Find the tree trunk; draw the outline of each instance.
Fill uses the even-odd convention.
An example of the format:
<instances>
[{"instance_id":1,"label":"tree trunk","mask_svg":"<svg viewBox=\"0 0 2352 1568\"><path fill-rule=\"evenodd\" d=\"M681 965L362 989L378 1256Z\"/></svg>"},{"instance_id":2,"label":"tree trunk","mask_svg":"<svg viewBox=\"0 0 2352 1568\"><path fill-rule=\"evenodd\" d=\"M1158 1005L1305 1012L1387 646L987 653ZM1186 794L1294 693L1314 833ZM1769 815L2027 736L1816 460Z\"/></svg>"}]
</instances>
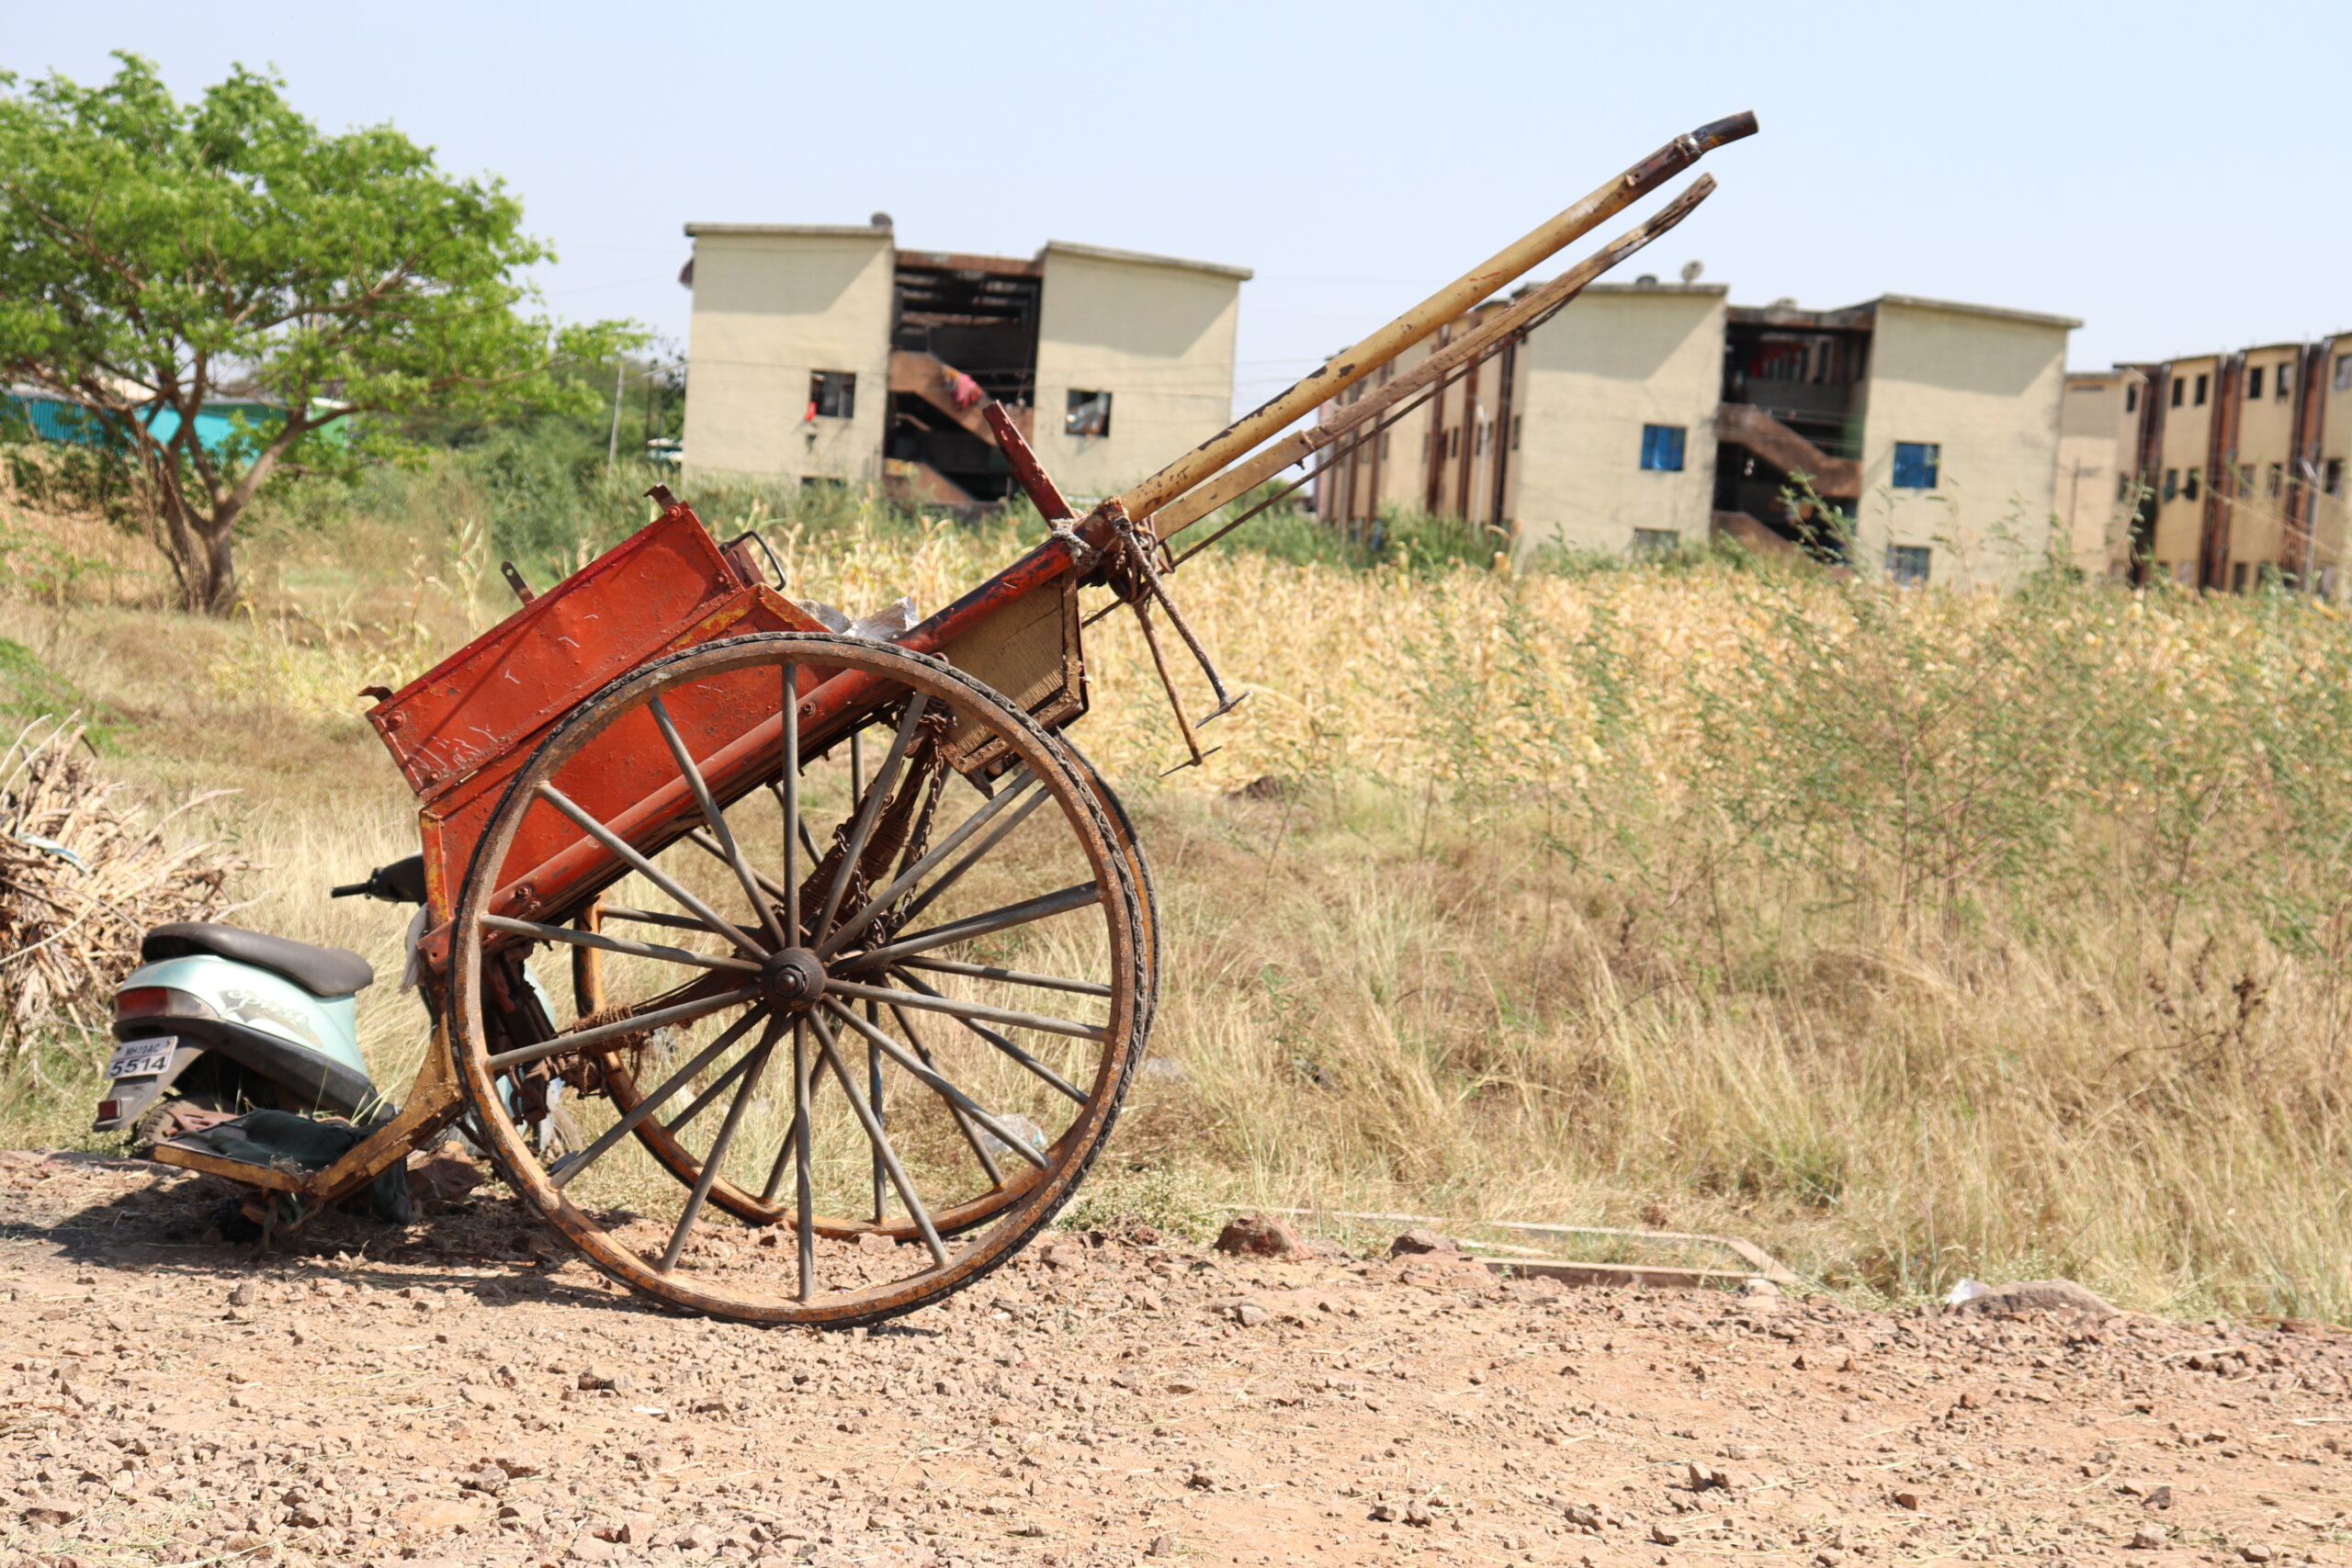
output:
<instances>
[{"instance_id":1,"label":"tree trunk","mask_svg":"<svg viewBox=\"0 0 2352 1568\"><path fill-rule=\"evenodd\" d=\"M200 529L204 551L206 594L202 607L208 614L224 617L232 611L236 603L238 581L233 558L232 528L228 521L219 521L217 525Z\"/></svg>"},{"instance_id":2,"label":"tree trunk","mask_svg":"<svg viewBox=\"0 0 2352 1568\"><path fill-rule=\"evenodd\" d=\"M181 607L187 612L226 616L234 609L238 581L233 555L233 524L242 508L223 503L209 517L197 511L166 473L163 478L159 509L163 513L161 544L171 560L179 581Z\"/></svg>"}]
</instances>

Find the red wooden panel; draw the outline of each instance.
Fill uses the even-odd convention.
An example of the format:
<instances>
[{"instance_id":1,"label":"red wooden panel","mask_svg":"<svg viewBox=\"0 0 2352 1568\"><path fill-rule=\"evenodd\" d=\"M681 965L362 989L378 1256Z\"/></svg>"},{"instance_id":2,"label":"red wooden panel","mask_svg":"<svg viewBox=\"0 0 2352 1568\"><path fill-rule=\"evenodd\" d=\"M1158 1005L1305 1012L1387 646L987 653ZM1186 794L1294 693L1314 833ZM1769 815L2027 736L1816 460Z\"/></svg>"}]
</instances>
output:
<instances>
[{"instance_id":1,"label":"red wooden panel","mask_svg":"<svg viewBox=\"0 0 2352 1568\"><path fill-rule=\"evenodd\" d=\"M428 800L508 755L594 692L661 651L745 586L691 511L680 504L370 710L369 716L415 793Z\"/></svg>"}]
</instances>

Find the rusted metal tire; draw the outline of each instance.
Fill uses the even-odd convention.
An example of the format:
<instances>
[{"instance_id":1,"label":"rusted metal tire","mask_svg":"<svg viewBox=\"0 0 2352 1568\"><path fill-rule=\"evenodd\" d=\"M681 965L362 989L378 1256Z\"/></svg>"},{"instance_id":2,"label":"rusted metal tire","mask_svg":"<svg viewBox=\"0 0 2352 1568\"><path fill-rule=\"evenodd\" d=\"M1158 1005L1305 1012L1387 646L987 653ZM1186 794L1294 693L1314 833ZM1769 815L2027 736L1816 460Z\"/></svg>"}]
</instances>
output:
<instances>
[{"instance_id":1,"label":"rusted metal tire","mask_svg":"<svg viewBox=\"0 0 2352 1568\"><path fill-rule=\"evenodd\" d=\"M1075 752L998 694L939 660L862 639L780 632L718 641L650 663L586 701L552 731L516 776L485 830L451 921L451 1038L462 1085L503 1175L602 1271L641 1293L689 1310L753 1322L844 1326L877 1321L942 1299L1006 1261L1066 1202L1107 1140L1146 1037L1156 976L1142 860L1107 788ZM744 815L761 805L753 790L705 787L692 737L664 728L681 777L709 800L701 843L639 841L609 827L616 871L671 892L683 915L607 902L599 936L499 914L499 874L526 815L582 809L550 782L622 723L646 731L719 682L785 666L888 682L873 716L894 739L820 865L807 865L808 839L784 831L785 809L805 824L819 769L770 770L783 875L767 876ZM523 1041L492 998L516 993L495 977L542 946L615 941L617 919L684 929L651 945L632 927L578 999L605 1006ZM596 1126L579 1101L588 1152L548 1168L509 1111L499 1081L541 1061L602 1068L615 1120ZM995 789L967 792L949 760L985 742L997 748ZM874 1169L870 1213L825 1205L852 1177L860 1136ZM1043 992L1071 1018L1004 1006L1001 995ZM1049 973L1015 966L1004 953L1045 952L1064 968ZM789 1066L790 1103L759 1094L781 1062ZM1008 883L1021 896L966 917L956 900L1001 898ZM695 875L733 892L731 905L696 890ZM1032 896L1023 881L1057 876L1070 884ZM660 1049L671 1058L658 1073L630 1059ZM637 988L613 985L614 964L633 967Z\"/></svg>"},{"instance_id":2,"label":"rusted metal tire","mask_svg":"<svg viewBox=\"0 0 2352 1568\"><path fill-rule=\"evenodd\" d=\"M1147 1038L1160 971L1159 931L1156 897L1141 842L1123 803L1108 782L1066 735L1049 733L1046 739L1086 782L1129 869L1138 893L1142 926L1139 1038ZM659 1121L648 1120L635 1134L648 1154L689 1189L700 1179L703 1164L693 1151L663 1130ZM1028 1182L1018 1179L995 1193L931 1216L941 1235L958 1235L987 1224L1025 1191ZM708 1201L752 1224L775 1224L791 1218L786 1209L723 1179L710 1184ZM912 1221L901 1219L879 1225L819 1217L820 1233L840 1240L876 1231L901 1243L919 1239ZM641 1099L641 1090L626 1064L609 1061L605 1066L606 1092L622 1113L633 1111ZM594 958L594 949L575 949L575 961ZM586 964L575 964L575 976L590 970Z\"/></svg>"}]
</instances>

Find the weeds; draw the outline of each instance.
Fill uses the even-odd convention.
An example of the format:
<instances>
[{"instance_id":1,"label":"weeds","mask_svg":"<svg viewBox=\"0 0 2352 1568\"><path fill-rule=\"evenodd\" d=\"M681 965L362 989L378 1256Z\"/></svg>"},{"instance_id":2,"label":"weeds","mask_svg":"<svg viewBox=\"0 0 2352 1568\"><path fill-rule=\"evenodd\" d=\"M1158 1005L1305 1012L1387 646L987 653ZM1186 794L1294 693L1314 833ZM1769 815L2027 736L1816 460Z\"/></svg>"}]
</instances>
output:
<instances>
[{"instance_id":1,"label":"weeds","mask_svg":"<svg viewBox=\"0 0 2352 1568\"><path fill-rule=\"evenodd\" d=\"M1401 519L1377 551L1280 519L1204 552L1172 584L1224 668L1256 694L1207 733L1224 747L1204 769L1159 777L1182 750L1143 648L1122 615L1088 634L1092 709L1076 737L1130 799L1158 869L1170 959L1153 1049L1182 1067L1139 1083L1086 1218L1198 1229L1220 1201L1623 1224L1657 1209L1685 1228L1749 1233L1819 1280L1862 1296L1929 1293L1957 1278L2067 1273L2141 1306L2352 1317L2352 1126L2343 1097L2352 1022L2352 627L2328 608L2277 592L2212 600L2039 578L2011 596L1908 592L1697 552L1660 561L1501 573L1468 533L1444 549ZM397 963L398 923L323 900L322 888L413 847L413 806L354 716L357 685L411 675L504 610L498 558L542 583L650 515L629 473L568 529L532 533L481 472L457 465L376 478L349 505L274 513L255 549L256 614L232 627L118 608L0 598L0 627L87 696L132 715L122 763L161 783L245 786L244 855L273 867L249 923ZM976 526L899 513L855 491L785 494L748 486L691 493L721 536L761 526L796 593L864 613L910 592L926 613L1013 558L1039 527L1025 514ZM362 1028L380 1077L396 1083L423 1044L422 1012L386 986L363 997Z\"/></svg>"}]
</instances>

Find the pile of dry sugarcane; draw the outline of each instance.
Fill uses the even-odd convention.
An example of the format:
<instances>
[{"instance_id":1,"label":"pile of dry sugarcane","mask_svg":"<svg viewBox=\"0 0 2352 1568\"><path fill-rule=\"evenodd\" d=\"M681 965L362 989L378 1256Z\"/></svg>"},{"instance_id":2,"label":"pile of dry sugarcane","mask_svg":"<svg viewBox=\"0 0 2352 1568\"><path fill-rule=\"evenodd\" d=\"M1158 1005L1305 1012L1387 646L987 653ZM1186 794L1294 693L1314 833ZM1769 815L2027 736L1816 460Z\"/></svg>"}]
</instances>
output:
<instances>
[{"instance_id":1,"label":"pile of dry sugarcane","mask_svg":"<svg viewBox=\"0 0 2352 1568\"><path fill-rule=\"evenodd\" d=\"M246 863L214 842L175 841L167 830L178 816L227 791L202 794L173 811L153 818L126 785L101 776L81 727L69 721L39 719L18 730L0 756L0 1070L28 1052L36 1041L64 1027L103 1040L112 987L137 963L141 937L154 923L210 918L229 907L227 881Z\"/></svg>"}]
</instances>

